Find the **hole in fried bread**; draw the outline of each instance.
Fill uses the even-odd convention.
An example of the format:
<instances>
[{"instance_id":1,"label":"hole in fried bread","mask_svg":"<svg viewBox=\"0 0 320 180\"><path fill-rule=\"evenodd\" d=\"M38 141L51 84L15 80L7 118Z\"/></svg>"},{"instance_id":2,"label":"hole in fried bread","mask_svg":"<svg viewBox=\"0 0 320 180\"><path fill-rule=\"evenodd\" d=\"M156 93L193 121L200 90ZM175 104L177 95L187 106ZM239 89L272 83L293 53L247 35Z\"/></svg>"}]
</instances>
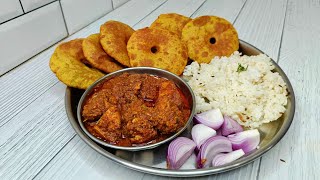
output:
<instances>
[{"instance_id":1,"label":"hole in fried bread","mask_svg":"<svg viewBox=\"0 0 320 180\"><path fill-rule=\"evenodd\" d=\"M157 48L158 47L155 46L151 47L151 51L152 53L156 53L157 52Z\"/></svg>"},{"instance_id":2,"label":"hole in fried bread","mask_svg":"<svg viewBox=\"0 0 320 180\"><path fill-rule=\"evenodd\" d=\"M216 40L213 36L212 38L209 39L211 40L209 40L211 44L215 44Z\"/></svg>"}]
</instances>

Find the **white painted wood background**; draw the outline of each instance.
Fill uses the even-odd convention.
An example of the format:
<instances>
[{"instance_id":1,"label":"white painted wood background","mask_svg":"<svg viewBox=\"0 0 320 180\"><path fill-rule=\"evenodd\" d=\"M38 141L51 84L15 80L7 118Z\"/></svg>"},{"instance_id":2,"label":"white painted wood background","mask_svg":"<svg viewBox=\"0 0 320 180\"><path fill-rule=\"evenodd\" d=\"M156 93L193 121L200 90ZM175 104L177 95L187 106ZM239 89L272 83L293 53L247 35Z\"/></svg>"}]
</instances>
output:
<instances>
[{"instance_id":1,"label":"white painted wood background","mask_svg":"<svg viewBox=\"0 0 320 180\"><path fill-rule=\"evenodd\" d=\"M320 137L318 129L320 125L320 89L319 73L320 63L320 0L314 0L183 0L131 0L63 41L85 36L99 31L99 26L106 21L112 19L121 21L137 29L150 25L160 13L175 12L192 17L204 15L214 15L221 16L234 23L240 38L254 45L276 60L288 76L293 86L296 97L296 111L293 123L285 136L274 148L251 164L223 174L201 177L197 179L242 179L282 179L320 179ZM56 45L41 53L14 69L0 77L0 179L123 179L169 179L164 177L155 176L134 171L118 165L93 150L82 141L75 133L68 122L64 107L64 94L66 86L59 82L48 66L49 59Z\"/></svg>"}]
</instances>

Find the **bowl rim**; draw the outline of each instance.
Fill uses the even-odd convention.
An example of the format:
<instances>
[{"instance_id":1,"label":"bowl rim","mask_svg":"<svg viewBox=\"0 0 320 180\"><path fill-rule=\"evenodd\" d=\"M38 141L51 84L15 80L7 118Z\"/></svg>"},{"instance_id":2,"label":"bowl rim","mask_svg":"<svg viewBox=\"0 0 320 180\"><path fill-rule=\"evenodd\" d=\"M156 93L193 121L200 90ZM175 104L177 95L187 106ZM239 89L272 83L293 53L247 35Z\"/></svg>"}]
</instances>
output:
<instances>
[{"instance_id":1,"label":"bowl rim","mask_svg":"<svg viewBox=\"0 0 320 180\"><path fill-rule=\"evenodd\" d=\"M287 85L288 91L290 92L291 102L291 107L289 111L288 120L286 124L281 128L273 139L269 144L268 142L268 147L258 149L260 150L258 154L251 154L243 161L238 160L233 163L224 166L201 169L177 170L164 169L155 167L148 166L141 164L135 163L117 156L105 149L100 146L92 140L83 132L73 114L71 103L71 88L67 87L65 95L65 106L68 118L71 125L75 131L83 141L93 149L102 155L110 159L116 163L130 169L145 173L156 175L172 177L193 177L204 176L214 174L221 173L233 170L246 165L252 162L256 159L260 157L274 147L284 136L288 130L292 123L294 117L295 111L295 96L293 88L287 76L275 61L271 59L273 63L281 74L282 78L283 78ZM265 54L265 53L256 47L244 41L239 39L241 45L259 52Z\"/></svg>"},{"instance_id":2,"label":"bowl rim","mask_svg":"<svg viewBox=\"0 0 320 180\"><path fill-rule=\"evenodd\" d=\"M130 67L132 68L127 68L110 73L102 77L89 86L82 95L78 103L77 110L77 119L80 126L82 130L89 138L103 146L111 148L120 150L135 151L145 150L154 148L159 146L172 140L177 137L189 126L193 119L195 112L195 107L196 105L195 100L195 96L190 86L180 77L168 71L162 69L151 67ZM83 103L95 87L104 82L112 78L120 75L124 73L139 74L147 74L162 77L156 74L152 74L152 72L158 72L163 73L169 76L171 78L163 77L170 80L175 79L180 82L186 87L191 96L192 101L192 105L190 114L188 119L184 126L177 132L169 137L161 141L151 144L140 146L129 146L131 147L114 145L106 142L98 138L93 135L86 129L82 121L81 110L82 112ZM142 72L147 70L149 72ZM142 73L138 73L141 71Z\"/></svg>"}]
</instances>

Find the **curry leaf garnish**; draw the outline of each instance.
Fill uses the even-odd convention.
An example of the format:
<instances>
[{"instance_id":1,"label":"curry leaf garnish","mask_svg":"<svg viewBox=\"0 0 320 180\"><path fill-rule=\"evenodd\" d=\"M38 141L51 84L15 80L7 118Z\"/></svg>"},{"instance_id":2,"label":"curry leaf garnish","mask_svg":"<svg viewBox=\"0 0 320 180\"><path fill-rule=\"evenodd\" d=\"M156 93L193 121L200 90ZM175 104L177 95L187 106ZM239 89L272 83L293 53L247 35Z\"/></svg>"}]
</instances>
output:
<instances>
[{"instance_id":1,"label":"curry leaf garnish","mask_svg":"<svg viewBox=\"0 0 320 180\"><path fill-rule=\"evenodd\" d=\"M236 72L241 73L239 72L246 71L248 68L248 64L247 67L242 66L239 62L238 64L238 67Z\"/></svg>"}]
</instances>

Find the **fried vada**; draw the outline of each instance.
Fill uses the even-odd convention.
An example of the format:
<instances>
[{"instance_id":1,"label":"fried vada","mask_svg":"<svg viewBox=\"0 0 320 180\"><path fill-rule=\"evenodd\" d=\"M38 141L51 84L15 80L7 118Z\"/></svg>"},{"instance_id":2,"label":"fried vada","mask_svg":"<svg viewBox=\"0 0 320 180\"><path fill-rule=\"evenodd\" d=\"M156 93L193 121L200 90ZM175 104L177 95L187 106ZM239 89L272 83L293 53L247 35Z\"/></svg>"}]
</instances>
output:
<instances>
[{"instance_id":1,"label":"fried vada","mask_svg":"<svg viewBox=\"0 0 320 180\"><path fill-rule=\"evenodd\" d=\"M131 38L129 39L127 47L130 59L130 63L132 67L142 66L146 66L159 68L167 70L178 75L182 74L183 71L187 63L188 58L186 46L182 42L178 35L167 30L161 29L144 28L139 30L132 34Z\"/></svg>"},{"instance_id":2,"label":"fried vada","mask_svg":"<svg viewBox=\"0 0 320 180\"><path fill-rule=\"evenodd\" d=\"M51 56L49 65L51 70L55 73L58 79L68 86L81 89L87 89L91 84L104 75L103 73L96 69L88 67L82 62L85 60L82 49L82 39L76 39L61 44L56 48L52 56Z\"/></svg>"},{"instance_id":3,"label":"fried vada","mask_svg":"<svg viewBox=\"0 0 320 180\"><path fill-rule=\"evenodd\" d=\"M239 46L239 41L237 32L231 23L224 19L219 17L213 16L202 16L192 20L186 24L182 31L182 39L188 47L188 54L191 59L196 61L199 63L209 63L213 57L218 56L230 56L233 52L238 50Z\"/></svg>"},{"instance_id":4,"label":"fried vada","mask_svg":"<svg viewBox=\"0 0 320 180\"><path fill-rule=\"evenodd\" d=\"M98 34L93 34L84 39L82 45L84 55L88 61L91 66L100 70L104 72L109 73L122 69L123 69L123 66L111 58L103 49L100 43L100 35Z\"/></svg>"},{"instance_id":5,"label":"fried vada","mask_svg":"<svg viewBox=\"0 0 320 180\"><path fill-rule=\"evenodd\" d=\"M123 23L116 21L109 21L100 26L100 42L103 48L107 54L123 65L129 67L130 65L130 61L128 55L127 48L127 43L130 37L134 32L134 30L129 26Z\"/></svg>"},{"instance_id":6,"label":"fried vada","mask_svg":"<svg viewBox=\"0 0 320 180\"><path fill-rule=\"evenodd\" d=\"M162 14L151 24L150 28L160 28L168 30L175 33L180 37L181 37L181 33L184 26L190 21L191 21L191 18L179 14L173 13L170 13L166 14Z\"/></svg>"}]
</instances>

